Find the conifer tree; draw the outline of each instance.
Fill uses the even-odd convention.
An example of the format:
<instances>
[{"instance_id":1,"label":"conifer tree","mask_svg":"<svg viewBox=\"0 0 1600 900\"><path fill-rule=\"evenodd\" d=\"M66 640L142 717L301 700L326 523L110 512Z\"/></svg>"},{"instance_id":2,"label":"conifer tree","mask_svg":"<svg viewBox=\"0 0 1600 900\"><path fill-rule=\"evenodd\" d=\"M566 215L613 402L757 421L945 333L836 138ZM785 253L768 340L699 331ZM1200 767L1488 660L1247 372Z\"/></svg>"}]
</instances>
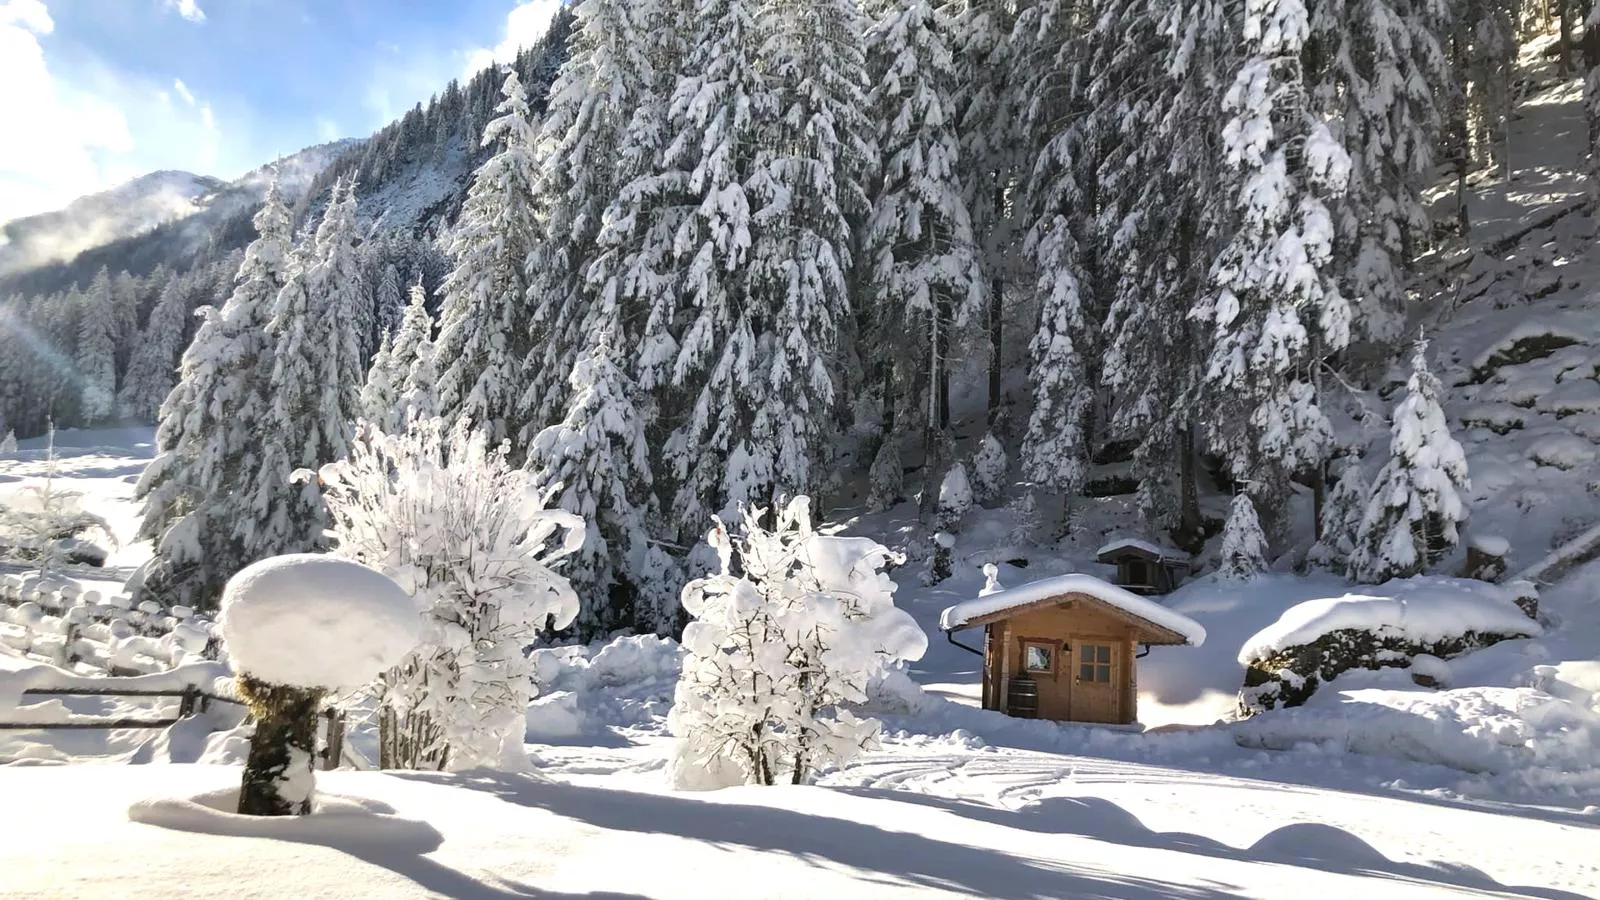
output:
<instances>
[{"instance_id":1,"label":"conifer tree","mask_svg":"<svg viewBox=\"0 0 1600 900\"><path fill-rule=\"evenodd\" d=\"M1212 289L1201 297L1190 314L1212 328L1206 382L1212 444L1230 463L1237 478L1249 476L1258 506L1275 529L1283 526L1280 515L1293 473L1325 462L1331 428L1318 405L1316 386L1321 359L1349 343L1352 310L1327 271L1336 235L1326 200L1342 192L1351 163L1326 126L1306 108L1302 53L1308 30L1306 9L1300 0L1274 0L1246 12L1247 57L1224 97L1223 145L1232 174L1229 188L1235 200L1231 239L1212 262Z\"/></svg>"},{"instance_id":2,"label":"conifer tree","mask_svg":"<svg viewBox=\"0 0 1600 900\"><path fill-rule=\"evenodd\" d=\"M564 572L582 600L578 623L581 639L604 637L619 629L669 634L676 625L678 577L675 563L650 541L651 523L660 520L653 496L645 427L634 405L635 389L621 365L620 349L608 333L600 334L591 350L580 357L571 374L572 402L563 421L540 432L530 448L529 464L543 490L553 492L554 502L585 521L587 535Z\"/></svg>"},{"instance_id":3,"label":"conifer tree","mask_svg":"<svg viewBox=\"0 0 1600 900\"><path fill-rule=\"evenodd\" d=\"M1459 541L1459 527L1468 517L1463 493L1469 489L1467 464L1460 444L1452 436L1440 405L1441 383L1427 368L1426 341L1420 340L1415 345L1408 387L1393 415L1389 461L1374 480L1350 564L1350 578L1370 584L1419 574L1442 559Z\"/></svg>"},{"instance_id":4,"label":"conifer tree","mask_svg":"<svg viewBox=\"0 0 1600 900\"><path fill-rule=\"evenodd\" d=\"M397 391L396 403L392 419L393 427L398 428L411 418L430 418L437 415L435 351L432 335L433 321L426 307L426 292L420 282L410 288L410 298L391 348L391 380Z\"/></svg>"},{"instance_id":5,"label":"conifer tree","mask_svg":"<svg viewBox=\"0 0 1600 900\"><path fill-rule=\"evenodd\" d=\"M178 359L184 347L183 339L190 311L192 285L188 280L173 275L163 288L134 349L127 376L119 396L119 407L124 415L138 421L153 421L163 401L175 385Z\"/></svg>"},{"instance_id":6,"label":"conifer tree","mask_svg":"<svg viewBox=\"0 0 1600 900\"><path fill-rule=\"evenodd\" d=\"M1219 575L1226 579L1249 580L1267 569L1266 553L1267 541L1249 494L1241 492L1234 497L1224 528L1220 552Z\"/></svg>"},{"instance_id":7,"label":"conifer tree","mask_svg":"<svg viewBox=\"0 0 1600 900\"><path fill-rule=\"evenodd\" d=\"M1323 504L1320 526L1320 537L1309 553L1308 559L1312 564L1330 571L1344 572L1357 544L1367 502L1368 487L1362 477L1359 461L1352 456L1346 456L1333 473L1336 479Z\"/></svg>"},{"instance_id":8,"label":"conifer tree","mask_svg":"<svg viewBox=\"0 0 1600 900\"><path fill-rule=\"evenodd\" d=\"M86 425L93 425L111 418L115 410L116 382L115 354L117 347L115 328L117 323L111 280L107 270L103 267L83 296L76 350L77 369L81 380L81 420Z\"/></svg>"},{"instance_id":9,"label":"conifer tree","mask_svg":"<svg viewBox=\"0 0 1600 900\"><path fill-rule=\"evenodd\" d=\"M364 294L355 260L355 198L352 184L337 182L323 217L309 246L299 247L289 265L285 284L275 301L266 334L276 343L268 389L267 431L253 491L253 515L236 526L245 547L260 557L316 550L324 545L325 512L316 480L290 480L295 470L314 470L348 455L351 435L361 411L360 392L365 379L359 348L363 326L359 312Z\"/></svg>"},{"instance_id":10,"label":"conifer tree","mask_svg":"<svg viewBox=\"0 0 1600 900\"><path fill-rule=\"evenodd\" d=\"M394 382L394 369L391 334L386 330L381 337L377 351L374 355L361 391L360 402L363 419L376 425L384 431L393 431L393 413L396 403L398 387Z\"/></svg>"},{"instance_id":11,"label":"conifer tree","mask_svg":"<svg viewBox=\"0 0 1600 900\"><path fill-rule=\"evenodd\" d=\"M599 242L606 214L637 162L620 156L637 139L630 133L637 109L658 105L659 82L652 30L664 26L662 6L655 0L587 0L576 7L577 22L568 59L550 89L548 110L540 127L536 150L539 178L534 187L537 208L541 211L543 230L532 251L529 297L534 335L527 370L531 375L520 401L529 436L562 418L568 377L595 330L589 322L604 282L589 279L587 270L601 249Z\"/></svg>"},{"instance_id":12,"label":"conifer tree","mask_svg":"<svg viewBox=\"0 0 1600 900\"><path fill-rule=\"evenodd\" d=\"M531 201L537 174L533 153L534 131L526 94L515 71L506 77L494 118L485 128L483 143L497 151L476 171L456 227L446 246L457 263L440 288L443 297L437 357L445 363L439 375L438 396L440 412L451 425L464 420L485 431L492 446L517 434L521 424L516 410L521 393L522 370L529 348L528 277L526 267L539 230Z\"/></svg>"},{"instance_id":13,"label":"conifer tree","mask_svg":"<svg viewBox=\"0 0 1600 900\"><path fill-rule=\"evenodd\" d=\"M869 95L882 169L866 234L866 268L873 299L857 315L866 321L863 349L881 370L886 420L894 426L885 439L891 444L920 420L926 430L924 447L934 447L949 419L949 372L956 328L982 312L984 283L965 197L954 96L957 74L949 42L951 24L925 0L884 0L865 38L869 69L875 82Z\"/></svg>"},{"instance_id":14,"label":"conifer tree","mask_svg":"<svg viewBox=\"0 0 1600 900\"><path fill-rule=\"evenodd\" d=\"M231 294L221 308L202 307L202 325L180 360L178 383L162 405L156 439L157 455L135 488L144 513L138 536L155 542L155 557L134 578L145 590L167 602L206 608L214 607L228 578L256 559L234 533L235 524L251 517L251 490L259 469L261 443L268 426L267 393L275 349L265 333L275 300L283 285L293 223L274 179L253 221L258 235L246 250Z\"/></svg>"}]
</instances>

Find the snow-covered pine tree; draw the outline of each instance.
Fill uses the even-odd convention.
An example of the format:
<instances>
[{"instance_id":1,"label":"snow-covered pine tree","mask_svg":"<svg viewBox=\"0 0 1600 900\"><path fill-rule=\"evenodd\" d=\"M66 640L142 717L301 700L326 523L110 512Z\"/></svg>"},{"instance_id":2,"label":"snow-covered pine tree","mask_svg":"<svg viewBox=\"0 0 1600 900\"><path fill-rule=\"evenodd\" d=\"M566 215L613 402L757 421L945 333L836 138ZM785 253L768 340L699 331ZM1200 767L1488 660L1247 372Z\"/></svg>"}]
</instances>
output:
<instances>
[{"instance_id":1,"label":"snow-covered pine tree","mask_svg":"<svg viewBox=\"0 0 1600 900\"><path fill-rule=\"evenodd\" d=\"M1267 570L1267 539L1248 493L1241 492L1234 497L1224 528L1219 555L1218 574L1225 579L1248 580Z\"/></svg>"},{"instance_id":2,"label":"snow-covered pine tree","mask_svg":"<svg viewBox=\"0 0 1600 900\"><path fill-rule=\"evenodd\" d=\"M426 291L420 282L410 288L409 299L398 331L392 343L390 356L391 372L390 378L396 389L396 402L390 421L390 430L397 430L413 417L430 418L439 414L436 394L437 376L433 336L433 321L426 307Z\"/></svg>"},{"instance_id":3,"label":"snow-covered pine tree","mask_svg":"<svg viewBox=\"0 0 1600 900\"><path fill-rule=\"evenodd\" d=\"M868 511L881 512L903 500L905 491L903 465L898 443L891 435L885 435L871 463L868 475L869 480Z\"/></svg>"},{"instance_id":4,"label":"snow-covered pine tree","mask_svg":"<svg viewBox=\"0 0 1600 900\"><path fill-rule=\"evenodd\" d=\"M696 10L683 77L679 79L669 107L667 146L659 179L677 194L672 201L690 208L671 237L674 273L666 288L656 290L641 368L641 383L648 386L665 376L687 422L676 429L662 451L666 472L676 489L670 513L675 522L703 522L724 506L744 479L754 456L745 445L753 416L743 385L759 365L753 308L744 301L750 256L753 200L747 182L754 167L758 120L780 114L757 65L758 39L749 0L709 0ZM670 322L679 340L662 341L663 323ZM670 362L655 357L669 347L677 354ZM771 472L748 473L770 481Z\"/></svg>"},{"instance_id":5,"label":"snow-covered pine tree","mask_svg":"<svg viewBox=\"0 0 1600 900\"><path fill-rule=\"evenodd\" d=\"M313 469L346 456L355 422L361 414L360 393L365 374L359 349L363 325L359 313L364 294L354 253L356 234L354 186L340 180L336 185L310 246L298 247L266 328L275 345L270 381L266 431L262 436L261 462L252 491L254 515L235 526L246 549L259 557L310 551L324 546L325 513L316 480L292 482L289 476L298 469Z\"/></svg>"},{"instance_id":6,"label":"snow-covered pine tree","mask_svg":"<svg viewBox=\"0 0 1600 900\"><path fill-rule=\"evenodd\" d=\"M638 163L618 156L636 140L630 133L638 107L659 105L657 64L651 52L657 48L651 31L664 26L661 0L585 0L576 6L577 24L569 43L570 54L550 90L548 106L536 144L539 178L534 189L543 229L531 252L529 298L534 336L526 369L531 374L520 400L527 438L562 418L568 401L568 378L580 353L585 352L596 329L589 324L605 281L588 278L588 266L601 251L599 240L607 211Z\"/></svg>"},{"instance_id":7,"label":"snow-covered pine tree","mask_svg":"<svg viewBox=\"0 0 1600 900\"><path fill-rule=\"evenodd\" d=\"M117 348L116 335L117 317L114 302L111 278L103 266L83 296L76 350L76 366L81 385L81 422L90 426L109 420L115 412L116 382L115 352Z\"/></svg>"},{"instance_id":8,"label":"snow-covered pine tree","mask_svg":"<svg viewBox=\"0 0 1600 900\"><path fill-rule=\"evenodd\" d=\"M767 510L745 510L742 533L733 536L719 520L706 540L719 556L719 571L685 585L682 604L694 618L684 631L685 659L668 725L678 740L671 769L676 786L683 789L711 789L742 784L804 783L828 765L842 765L875 744L880 723L852 715L850 706L864 702L869 679L899 661L921 658L927 639L908 614L893 607L894 584L883 571L894 555L870 539L819 536L811 528L807 498L801 496L774 513L771 531L761 525Z\"/></svg>"},{"instance_id":9,"label":"snow-covered pine tree","mask_svg":"<svg viewBox=\"0 0 1600 900\"><path fill-rule=\"evenodd\" d=\"M385 331L382 335L376 352L373 357L360 394L361 417L388 431L394 428L393 416L398 388L394 382L395 366L393 362L392 340L390 332Z\"/></svg>"},{"instance_id":10,"label":"snow-covered pine tree","mask_svg":"<svg viewBox=\"0 0 1600 900\"><path fill-rule=\"evenodd\" d=\"M1396 339L1404 317L1405 283L1411 261L1429 238L1430 221L1420 195L1435 177L1433 153L1441 121L1440 99L1450 96L1452 75L1442 46L1452 13L1448 4L1437 0L1408 3L1368 0L1359 4L1323 3L1312 4L1310 26L1320 65L1306 76L1315 106L1333 119L1352 165L1347 192L1332 205L1342 246L1333 261L1346 293L1356 305L1360 337L1385 342Z\"/></svg>"},{"instance_id":11,"label":"snow-covered pine tree","mask_svg":"<svg viewBox=\"0 0 1600 900\"><path fill-rule=\"evenodd\" d=\"M675 562L651 541L652 524L660 521L653 492L645 425L633 403L638 391L622 368L621 349L609 332L602 332L573 369L570 380L571 404L563 421L540 432L530 446L528 465L542 489L551 493L555 503L585 520L588 535L564 571L583 602L578 625L581 640L603 638L620 629L669 635L676 627L679 575Z\"/></svg>"},{"instance_id":12,"label":"snow-covered pine tree","mask_svg":"<svg viewBox=\"0 0 1600 900\"><path fill-rule=\"evenodd\" d=\"M539 232L533 204L533 185L538 177L533 154L534 130L526 94L515 71L508 74L501 91L504 98L484 132L483 143L498 149L474 174L459 220L445 247L457 263L440 288L443 298L437 356L442 362L437 393L440 413L451 424L466 421L484 429L494 443L516 436L522 424L516 412L524 381L523 367L530 347L527 260Z\"/></svg>"},{"instance_id":13,"label":"snow-covered pine tree","mask_svg":"<svg viewBox=\"0 0 1600 900\"><path fill-rule=\"evenodd\" d=\"M1317 369L1323 357L1346 346L1351 332L1351 308L1327 270L1334 248L1335 228L1325 200L1342 192L1351 163L1326 124L1306 108L1302 54L1309 28L1303 0L1273 0L1246 10L1248 56L1224 98L1223 144L1232 174L1232 237L1212 263L1212 289L1198 299L1190 315L1212 327L1206 389L1212 446L1228 461L1237 477L1249 477L1256 505L1274 531L1282 527L1291 477L1302 469L1323 465L1328 451L1330 427L1317 402Z\"/></svg>"},{"instance_id":14,"label":"snow-covered pine tree","mask_svg":"<svg viewBox=\"0 0 1600 900\"><path fill-rule=\"evenodd\" d=\"M292 219L274 179L253 222L259 235L246 249L232 292L220 309L202 307L202 325L180 360L178 383L162 405L156 437L157 454L135 489L144 514L137 536L155 542L155 557L135 576L134 583L165 602L213 609L228 578L256 559L234 535L234 524L252 517L250 502L259 468L261 443L268 428L267 393L275 348L265 332L275 300L283 285L291 237Z\"/></svg>"},{"instance_id":15,"label":"snow-covered pine tree","mask_svg":"<svg viewBox=\"0 0 1600 900\"><path fill-rule=\"evenodd\" d=\"M392 262L385 265L377 283L374 299L375 320L378 334L394 334L398 331L406 301L404 288L398 268Z\"/></svg>"},{"instance_id":16,"label":"snow-covered pine tree","mask_svg":"<svg viewBox=\"0 0 1600 900\"><path fill-rule=\"evenodd\" d=\"M948 469L942 478L938 494L938 514L936 526L939 531L948 532L959 532L963 521L973 506L973 494L965 465L958 461Z\"/></svg>"},{"instance_id":17,"label":"snow-covered pine tree","mask_svg":"<svg viewBox=\"0 0 1600 900\"><path fill-rule=\"evenodd\" d=\"M983 311L984 282L965 197L954 95L958 76L950 45L952 23L927 0L879 0L868 9L875 18L865 37L867 62L873 83L869 98L882 168L866 233L865 274L873 300L857 311L863 354L881 370L887 441L891 445L922 423L924 448L935 446L949 422L949 372L957 328Z\"/></svg>"},{"instance_id":18,"label":"snow-covered pine tree","mask_svg":"<svg viewBox=\"0 0 1600 900\"><path fill-rule=\"evenodd\" d=\"M856 234L869 209L865 183L874 153L867 114L861 16L854 0L807 0L759 6L760 59L769 69L770 98L779 116L756 116L758 145L749 194L755 202L753 238L745 280L744 317L756 338L752 371L741 379L752 419L722 485L726 502L754 502L809 493L820 487L833 445L840 335L849 323ZM696 422L702 439L715 432ZM724 364L738 365L740 361L724 352Z\"/></svg>"},{"instance_id":19,"label":"snow-covered pine tree","mask_svg":"<svg viewBox=\"0 0 1600 900\"><path fill-rule=\"evenodd\" d=\"M1600 2L1591 1L1584 23L1583 58L1585 76L1584 91L1584 102L1588 132L1588 172L1590 180L1590 194L1593 202L1600 204Z\"/></svg>"},{"instance_id":20,"label":"snow-covered pine tree","mask_svg":"<svg viewBox=\"0 0 1600 900\"><path fill-rule=\"evenodd\" d=\"M1369 584L1419 574L1443 558L1459 541L1459 527L1469 516L1463 495L1470 487L1463 449L1450 433L1448 422L1440 406L1441 384L1428 368L1425 340L1416 342L1406 392L1393 413L1389 461L1374 480L1354 552L1350 555L1350 578Z\"/></svg>"},{"instance_id":21,"label":"snow-covered pine tree","mask_svg":"<svg viewBox=\"0 0 1600 900\"><path fill-rule=\"evenodd\" d=\"M1342 573L1346 571L1349 559L1357 544L1368 498L1368 488L1362 476L1358 458L1351 454L1344 457L1337 463L1332 473L1335 480L1324 501L1321 517L1320 537L1309 552L1308 561L1319 568Z\"/></svg>"},{"instance_id":22,"label":"snow-covered pine tree","mask_svg":"<svg viewBox=\"0 0 1600 900\"><path fill-rule=\"evenodd\" d=\"M185 346L183 340L192 305L193 283L187 278L172 276L161 291L160 296L139 336L118 401L122 414L136 421L154 421L164 400L175 386L178 360Z\"/></svg>"},{"instance_id":23,"label":"snow-covered pine tree","mask_svg":"<svg viewBox=\"0 0 1600 900\"><path fill-rule=\"evenodd\" d=\"M383 678L380 688L381 759L386 766L458 770L481 766L516 770L528 767L523 742L533 674L524 650L546 627L565 628L577 614L578 600L566 578L551 566L575 551L584 534L584 522L569 513L546 508L549 497L536 489L529 474L508 464L503 447L491 450L483 436L458 427L447 435L441 419L414 419L405 433L390 436L368 425L353 438L349 458L322 467L320 475L339 552L384 572L426 603L428 633L422 645Z\"/></svg>"},{"instance_id":24,"label":"snow-covered pine tree","mask_svg":"<svg viewBox=\"0 0 1600 900\"><path fill-rule=\"evenodd\" d=\"M1020 278L1022 270L1021 236L1025 230L1016 197L1037 149L1024 147L1021 137L1022 112L1028 100L1021 90L1020 77L1028 69L1015 58L1016 43L1011 40L1020 4L1017 0L958 0L947 6L957 83L951 99L960 146L961 179L974 234L979 237L980 263L987 285L987 326L990 348L989 424L996 427L1003 408L999 394L1004 311L1008 285Z\"/></svg>"},{"instance_id":25,"label":"snow-covered pine tree","mask_svg":"<svg viewBox=\"0 0 1600 900\"><path fill-rule=\"evenodd\" d=\"M992 431L985 434L972 458L971 484L974 500L978 503L986 506L994 504L1002 499L1008 474L1009 461L1003 445Z\"/></svg>"}]
</instances>

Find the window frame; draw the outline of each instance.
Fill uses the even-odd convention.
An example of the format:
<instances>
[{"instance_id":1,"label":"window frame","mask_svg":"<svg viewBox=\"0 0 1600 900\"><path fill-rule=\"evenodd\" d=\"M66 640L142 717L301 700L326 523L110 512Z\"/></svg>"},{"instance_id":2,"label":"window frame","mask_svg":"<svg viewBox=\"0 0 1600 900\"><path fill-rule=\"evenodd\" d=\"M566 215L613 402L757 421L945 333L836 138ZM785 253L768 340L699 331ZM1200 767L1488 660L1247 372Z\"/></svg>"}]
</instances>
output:
<instances>
[{"instance_id":1,"label":"window frame","mask_svg":"<svg viewBox=\"0 0 1600 900\"><path fill-rule=\"evenodd\" d=\"M1019 668L1021 673L1031 675L1048 675L1053 678L1057 675L1060 665L1061 650L1059 641L1025 637L1020 639L1020 649ZM1030 668L1028 664L1028 650L1030 646L1037 646L1043 649L1048 655L1050 662L1049 669Z\"/></svg>"},{"instance_id":2,"label":"window frame","mask_svg":"<svg viewBox=\"0 0 1600 900\"><path fill-rule=\"evenodd\" d=\"M1112 686L1116 683L1116 666L1114 646L1110 643L1094 643L1090 640L1079 640L1075 646L1076 657L1073 662L1076 667L1075 683ZM1101 659L1098 650L1104 650L1104 660ZM1098 677L1103 671L1104 679ZM1089 677L1085 677L1086 669L1089 673Z\"/></svg>"}]
</instances>

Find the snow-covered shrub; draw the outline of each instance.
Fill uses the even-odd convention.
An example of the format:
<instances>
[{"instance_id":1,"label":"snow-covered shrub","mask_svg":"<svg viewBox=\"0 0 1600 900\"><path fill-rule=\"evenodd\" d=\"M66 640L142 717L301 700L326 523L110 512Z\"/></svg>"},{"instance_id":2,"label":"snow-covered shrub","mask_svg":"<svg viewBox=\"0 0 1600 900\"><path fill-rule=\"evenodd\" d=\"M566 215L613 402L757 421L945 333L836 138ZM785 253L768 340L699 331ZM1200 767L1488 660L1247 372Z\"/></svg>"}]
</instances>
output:
<instances>
[{"instance_id":1,"label":"snow-covered shrub","mask_svg":"<svg viewBox=\"0 0 1600 900\"><path fill-rule=\"evenodd\" d=\"M247 815L306 815L312 808L317 711L327 690L362 686L411 651L423 635L419 601L384 574L355 562L310 553L268 558L243 569L228 582L223 593L219 626L235 671L238 694L245 700L257 722L243 776L238 812Z\"/></svg>"},{"instance_id":2,"label":"snow-covered shrub","mask_svg":"<svg viewBox=\"0 0 1600 900\"><path fill-rule=\"evenodd\" d=\"M545 627L565 628L577 615L578 601L567 580L549 567L575 550L584 535L583 519L564 511L547 509L548 494L535 489L530 475L507 464L504 448L490 449L483 435L456 430L447 435L439 419L417 419L404 434L391 435L363 423L347 460L322 467L320 475L339 552L379 569L420 599L428 613L425 638L420 648L383 676L380 726L383 766L462 769L478 766L526 767L522 746L524 715L534 689L525 649Z\"/></svg>"},{"instance_id":3,"label":"snow-covered shrub","mask_svg":"<svg viewBox=\"0 0 1600 900\"><path fill-rule=\"evenodd\" d=\"M1009 462L1003 445L992 432L986 432L972 459L971 485L974 499L980 504L987 505L997 502L1003 493Z\"/></svg>"},{"instance_id":4,"label":"snow-covered shrub","mask_svg":"<svg viewBox=\"0 0 1600 900\"><path fill-rule=\"evenodd\" d=\"M1355 594L1307 601L1285 611L1277 621L1248 639L1237 657L1246 670L1240 701L1241 715L1303 704L1322 684L1349 670L1410 666L1419 655L1446 659L1505 640L1542 634L1541 625L1524 615L1511 588L1474 581L1433 578L1417 578L1389 583L1380 596Z\"/></svg>"},{"instance_id":5,"label":"snow-covered shrub","mask_svg":"<svg viewBox=\"0 0 1600 900\"><path fill-rule=\"evenodd\" d=\"M5 434L4 438L0 440L0 454L14 454L18 452L18 448L17 439L14 430L8 429Z\"/></svg>"},{"instance_id":6,"label":"snow-covered shrub","mask_svg":"<svg viewBox=\"0 0 1600 900\"><path fill-rule=\"evenodd\" d=\"M1240 493L1233 499L1223 532L1218 571L1220 577L1239 580L1249 580L1267 569L1266 538L1252 502L1247 494Z\"/></svg>"},{"instance_id":7,"label":"snow-covered shrub","mask_svg":"<svg viewBox=\"0 0 1600 900\"><path fill-rule=\"evenodd\" d=\"M711 789L738 784L802 783L825 767L844 764L876 742L880 723L856 716L848 707L866 702L869 681L894 662L921 658L927 638L908 614L893 607L894 584L883 570L896 556L869 539L825 536L812 531L808 498L801 496L776 513L771 531L760 524L767 510L746 509L742 533L734 535L719 521L706 539L719 555L720 571L685 585L682 604L694 618L684 632L685 659L668 725L679 739L673 764L674 784L684 789Z\"/></svg>"},{"instance_id":8,"label":"snow-covered shrub","mask_svg":"<svg viewBox=\"0 0 1600 900\"><path fill-rule=\"evenodd\" d=\"M893 434L887 434L880 445L869 470L869 493L866 506L870 512L881 512L898 503L904 496L904 486L903 467L897 440Z\"/></svg>"},{"instance_id":9,"label":"snow-covered shrub","mask_svg":"<svg viewBox=\"0 0 1600 900\"><path fill-rule=\"evenodd\" d=\"M54 452L54 428L51 428L48 449L46 476L41 484L26 485L0 502L0 553L12 560L35 564L40 578L62 564L77 561L92 561L97 557L103 562L105 552L94 547L94 540L114 542L113 532L106 520L83 509L81 492L63 488L57 479L58 461Z\"/></svg>"},{"instance_id":10,"label":"snow-covered shrub","mask_svg":"<svg viewBox=\"0 0 1600 900\"><path fill-rule=\"evenodd\" d=\"M1468 518L1463 495L1469 488L1467 465L1461 445L1453 438L1440 404L1441 382L1428 370L1425 340L1416 343L1406 394L1393 414L1389 461L1374 481L1355 549L1350 558L1349 577L1370 584L1416 575L1440 560L1458 542L1458 526Z\"/></svg>"},{"instance_id":11,"label":"snow-covered shrub","mask_svg":"<svg viewBox=\"0 0 1600 900\"><path fill-rule=\"evenodd\" d=\"M938 497L937 526L940 531L959 532L962 522L973 506L973 493L965 465L957 461L945 474L941 482Z\"/></svg>"},{"instance_id":12,"label":"snow-covered shrub","mask_svg":"<svg viewBox=\"0 0 1600 900\"><path fill-rule=\"evenodd\" d=\"M1007 505L1007 510L1012 514L1013 524L1008 537L1010 543L1017 546L1026 546L1034 542L1042 525L1042 517L1039 510L1037 498L1034 490L1030 489L1017 494Z\"/></svg>"}]
</instances>

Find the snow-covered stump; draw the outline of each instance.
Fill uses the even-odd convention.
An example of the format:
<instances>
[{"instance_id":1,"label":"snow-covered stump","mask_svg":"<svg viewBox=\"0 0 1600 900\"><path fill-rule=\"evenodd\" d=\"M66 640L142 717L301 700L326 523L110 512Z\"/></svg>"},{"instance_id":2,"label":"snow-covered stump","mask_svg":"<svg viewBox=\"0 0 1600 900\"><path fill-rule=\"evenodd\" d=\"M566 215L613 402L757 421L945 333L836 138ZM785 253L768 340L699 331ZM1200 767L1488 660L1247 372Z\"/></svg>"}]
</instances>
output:
<instances>
[{"instance_id":1,"label":"snow-covered stump","mask_svg":"<svg viewBox=\"0 0 1600 900\"><path fill-rule=\"evenodd\" d=\"M386 575L352 561L312 554L272 557L245 568L229 581L222 596L219 626L237 676L237 688L257 721L241 785L237 812L244 815L271 816L306 815L312 811L318 709L328 690L363 685L400 661L422 638L420 603Z\"/></svg>"},{"instance_id":2,"label":"snow-covered stump","mask_svg":"<svg viewBox=\"0 0 1600 900\"><path fill-rule=\"evenodd\" d=\"M311 812L318 712L325 690L271 684L243 674L236 680L236 689L249 708L257 723L251 742L243 777L238 808L239 814L265 816L306 815Z\"/></svg>"},{"instance_id":3,"label":"snow-covered stump","mask_svg":"<svg viewBox=\"0 0 1600 900\"><path fill-rule=\"evenodd\" d=\"M1504 576L1507 569L1506 559L1509 553L1510 543L1505 538L1493 535L1474 535L1469 538L1466 559L1462 573L1464 577L1491 582L1495 582Z\"/></svg>"}]
</instances>

